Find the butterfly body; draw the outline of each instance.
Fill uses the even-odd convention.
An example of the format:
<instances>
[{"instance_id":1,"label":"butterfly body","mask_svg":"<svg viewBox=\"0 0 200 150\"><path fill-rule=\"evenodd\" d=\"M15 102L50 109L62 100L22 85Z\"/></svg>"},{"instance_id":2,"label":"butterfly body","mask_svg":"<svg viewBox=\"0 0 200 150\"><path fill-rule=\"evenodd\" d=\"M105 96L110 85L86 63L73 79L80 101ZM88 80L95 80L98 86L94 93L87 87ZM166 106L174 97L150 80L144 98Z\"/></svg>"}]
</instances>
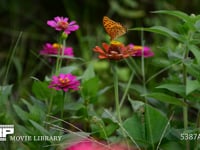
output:
<instances>
[{"instance_id":1,"label":"butterfly body","mask_svg":"<svg viewBox=\"0 0 200 150\"><path fill-rule=\"evenodd\" d=\"M103 25L106 31L111 38L111 40L117 39L116 38L121 36L127 32L127 28L120 23L118 22L116 22L110 19L109 17L105 16L103 18Z\"/></svg>"}]
</instances>

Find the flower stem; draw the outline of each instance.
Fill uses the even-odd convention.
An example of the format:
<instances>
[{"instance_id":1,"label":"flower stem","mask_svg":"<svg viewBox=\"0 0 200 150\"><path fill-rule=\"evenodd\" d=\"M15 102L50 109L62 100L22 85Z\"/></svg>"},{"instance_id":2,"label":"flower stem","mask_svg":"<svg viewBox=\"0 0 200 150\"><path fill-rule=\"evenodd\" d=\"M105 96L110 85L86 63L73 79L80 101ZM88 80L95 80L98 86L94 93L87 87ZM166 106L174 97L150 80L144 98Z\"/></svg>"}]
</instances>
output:
<instances>
[{"instance_id":1,"label":"flower stem","mask_svg":"<svg viewBox=\"0 0 200 150\"><path fill-rule=\"evenodd\" d=\"M121 117L120 110L119 97L118 82L117 67L117 66L116 62L113 62L112 65L112 69L113 77L114 81L113 79L114 85L114 90L115 98L115 102L117 117L118 120L121 124Z\"/></svg>"},{"instance_id":2,"label":"flower stem","mask_svg":"<svg viewBox=\"0 0 200 150\"><path fill-rule=\"evenodd\" d=\"M64 109L64 107L66 94L63 90L63 96L61 108L61 119L63 119Z\"/></svg>"},{"instance_id":3,"label":"flower stem","mask_svg":"<svg viewBox=\"0 0 200 150\"><path fill-rule=\"evenodd\" d=\"M64 55L64 51L66 44L66 43L65 39L61 38L63 37L61 36L58 43L59 43L60 47L59 45L58 51L56 63L56 72L55 70L56 74L57 76L60 72L60 69L62 65L62 59Z\"/></svg>"},{"instance_id":4,"label":"flower stem","mask_svg":"<svg viewBox=\"0 0 200 150\"><path fill-rule=\"evenodd\" d=\"M183 115L184 129L186 131L188 127L188 107L187 106L183 106ZM186 89L187 83L187 67L184 63L183 66L183 83ZM186 140L186 150L189 150L190 148L189 140ZM184 58L184 60L188 58L188 50L186 47ZM184 96L183 101L186 103L187 100Z\"/></svg>"},{"instance_id":5,"label":"flower stem","mask_svg":"<svg viewBox=\"0 0 200 150\"><path fill-rule=\"evenodd\" d=\"M55 91L52 91L49 104L48 105L48 110L47 114L50 115L52 107L53 102L53 98L55 94Z\"/></svg>"},{"instance_id":6,"label":"flower stem","mask_svg":"<svg viewBox=\"0 0 200 150\"><path fill-rule=\"evenodd\" d=\"M129 80L124 93L121 99L120 105L120 109L121 108L124 102L127 95L129 89L132 81L135 73L133 71L132 73Z\"/></svg>"}]
</instances>

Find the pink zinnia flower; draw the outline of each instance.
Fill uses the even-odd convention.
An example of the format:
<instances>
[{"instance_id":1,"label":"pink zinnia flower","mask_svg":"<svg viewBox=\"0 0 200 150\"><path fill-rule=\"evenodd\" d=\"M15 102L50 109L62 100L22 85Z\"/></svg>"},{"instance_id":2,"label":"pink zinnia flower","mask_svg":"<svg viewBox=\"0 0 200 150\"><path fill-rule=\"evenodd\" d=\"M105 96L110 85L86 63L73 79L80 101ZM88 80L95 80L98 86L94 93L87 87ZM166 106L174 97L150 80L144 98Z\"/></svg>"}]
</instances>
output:
<instances>
[{"instance_id":1,"label":"pink zinnia flower","mask_svg":"<svg viewBox=\"0 0 200 150\"><path fill-rule=\"evenodd\" d=\"M87 139L85 140L79 141L76 143L75 143L69 147L64 150L97 150L97 149L99 145L93 141Z\"/></svg>"},{"instance_id":2,"label":"pink zinnia flower","mask_svg":"<svg viewBox=\"0 0 200 150\"><path fill-rule=\"evenodd\" d=\"M58 31L62 31L63 30L66 34L70 34L72 32L70 31L75 31L79 29L79 25L77 25L75 21L68 22L69 19L65 17L66 18L62 17L56 16L58 17L54 17L54 20L49 20L48 19L47 24L52 27L56 30Z\"/></svg>"},{"instance_id":3,"label":"pink zinnia flower","mask_svg":"<svg viewBox=\"0 0 200 150\"><path fill-rule=\"evenodd\" d=\"M73 144L64 150L136 150L136 149L132 147L128 147L125 145L121 143L122 144L118 143L110 144L109 145L104 143L104 144L100 142L95 141L91 139L92 140L88 139L84 139L86 140L82 140L77 142Z\"/></svg>"},{"instance_id":4,"label":"pink zinnia flower","mask_svg":"<svg viewBox=\"0 0 200 150\"><path fill-rule=\"evenodd\" d=\"M133 57L134 56L142 56L142 51L143 49L143 54L145 58L154 56L154 54L149 47L145 46L143 47L138 45L130 44L128 45L130 49L133 49L134 53Z\"/></svg>"},{"instance_id":5,"label":"pink zinnia flower","mask_svg":"<svg viewBox=\"0 0 200 150\"><path fill-rule=\"evenodd\" d=\"M73 74L62 74L61 72L61 74L57 76L53 76L52 79L51 84L50 82L49 88L52 88L56 90L62 90L66 92L70 89L75 90L79 90L80 83L77 79L76 76L71 75Z\"/></svg>"},{"instance_id":6,"label":"pink zinnia flower","mask_svg":"<svg viewBox=\"0 0 200 150\"><path fill-rule=\"evenodd\" d=\"M62 51L64 50L63 55L68 56L72 56L70 57L74 56L73 52L73 48L71 47L65 47L63 50L63 48L62 45L60 45L56 43L52 44L50 43L46 43L43 47L43 48L40 52L41 55L55 55L62 54Z\"/></svg>"}]
</instances>

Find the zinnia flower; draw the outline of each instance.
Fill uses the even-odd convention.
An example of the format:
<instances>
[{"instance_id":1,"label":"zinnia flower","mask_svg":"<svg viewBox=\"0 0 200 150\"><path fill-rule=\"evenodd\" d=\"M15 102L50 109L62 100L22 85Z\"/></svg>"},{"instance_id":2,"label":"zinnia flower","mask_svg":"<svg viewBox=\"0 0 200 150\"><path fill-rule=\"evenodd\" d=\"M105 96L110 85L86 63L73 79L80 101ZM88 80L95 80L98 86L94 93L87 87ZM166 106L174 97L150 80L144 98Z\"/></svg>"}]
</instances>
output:
<instances>
[{"instance_id":1,"label":"zinnia flower","mask_svg":"<svg viewBox=\"0 0 200 150\"><path fill-rule=\"evenodd\" d=\"M109 145L104 143L104 144L100 142L95 141L97 142L95 142L94 140L84 139L86 140L79 141L73 144L64 150L137 150L132 147L127 147L126 145L118 143L109 144Z\"/></svg>"},{"instance_id":2,"label":"zinnia flower","mask_svg":"<svg viewBox=\"0 0 200 150\"><path fill-rule=\"evenodd\" d=\"M63 49L62 45L60 45L56 43L52 44L50 43L46 43L43 47L43 48L40 52L41 55L56 55L60 54L61 56L62 52L63 52L63 55L68 56L72 56L70 57L74 56L73 52L73 48L71 47L66 47ZM63 51L64 50L64 53Z\"/></svg>"},{"instance_id":3,"label":"zinnia flower","mask_svg":"<svg viewBox=\"0 0 200 150\"><path fill-rule=\"evenodd\" d=\"M134 53L133 57L134 56L142 56L142 51L143 49L143 54L145 58L154 56L154 54L149 47L145 46L143 47L138 45L130 44L128 45L129 49L133 49Z\"/></svg>"},{"instance_id":4,"label":"zinnia flower","mask_svg":"<svg viewBox=\"0 0 200 150\"><path fill-rule=\"evenodd\" d=\"M58 31L62 31L62 30L67 34L69 34L73 31L75 31L79 29L79 25L77 25L75 21L70 21L72 22L67 21L70 19L68 18L67 18L56 16L58 17L54 17L54 20L49 20L48 19L47 24L52 27L56 30Z\"/></svg>"},{"instance_id":5,"label":"zinnia flower","mask_svg":"<svg viewBox=\"0 0 200 150\"><path fill-rule=\"evenodd\" d=\"M79 141L76 143L75 143L69 147L64 150L97 150L97 148L99 145L93 141L86 139L85 140Z\"/></svg>"},{"instance_id":6,"label":"zinnia flower","mask_svg":"<svg viewBox=\"0 0 200 150\"><path fill-rule=\"evenodd\" d=\"M50 82L49 88L52 88L56 90L62 90L66 92L70 89L75 90L79 90L80 83L77 79L76 76L71 75L73 74L62 74L61 72L61 74L57 76L53 76L52 79L51 84Z\"/></svg>"},{"instance_id":7,"label":"zinnia flower","mask_svg":"<svg viewBox=\"0 0 200 150\"><path fill-rule=\"evenodd\" d=\"M133 48L132 50L130 46L124 46L124 44L120 42L116 41L111 41L111 44L110 45L106 43L102 43L103 50L101 47L97 46L93 49L95 52L99 53L99 56L97 56L101 59L119 60L126 58L130 56L134 55L134 53Z\"/></svg>"}]
</instances>

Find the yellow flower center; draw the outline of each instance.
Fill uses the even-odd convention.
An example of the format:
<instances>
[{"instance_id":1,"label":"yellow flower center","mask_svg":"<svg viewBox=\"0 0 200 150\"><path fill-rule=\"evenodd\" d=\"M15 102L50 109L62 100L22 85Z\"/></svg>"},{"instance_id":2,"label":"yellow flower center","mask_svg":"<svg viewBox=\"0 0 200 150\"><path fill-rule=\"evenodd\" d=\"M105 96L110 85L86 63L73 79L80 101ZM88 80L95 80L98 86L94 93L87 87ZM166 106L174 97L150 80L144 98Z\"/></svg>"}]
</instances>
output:
<instances>
[{"instance_id":1,"label":"yellow flower center","mask_svg":"<svg viewBox=\"0 0 200 150\"><path fill-rule=\"evenodd\" d=\"M123 44L121 42L117 41L111 41L111 44L109 48L108 53L113 54L121 54L122 52L121 47L122 49Z\"/></svg>"},{"instance_id":2,"label":"yellow flower center","mask_svg":"<svg viewBox=\"0 0 200 150\"><path fill-rule=\"evenodd\" d=\"M64 86L69 85L67 84L71 81L66 77L64 78L59 78L59 82Z\"/></svg>"},{"instance_id":3,"label":"yellow flower center","mask_svg":"<svg viewBox=\"0 0 200 150\"><path fill-rule=\"evenodd\" d=\"M142 50L144 48L142 46L134 45L133 48L135 50Z\"/></svg>"},{"instance_id":4,"label":"yellow flower center","mask_svg":"<svg viewBox=\"0 0 200 150\"><path fill-rule=\"evenodd\" d=\"M68 22L63 21L59 21L58 24L59 27L63 29L66 29L68 26Z\"/></svg>"},{"instance_id":5,"label":"yellow flower center","mask_svg":"<svg viewBox=\"0 0 200 150\"><path fill-rule=\"evenodd\" d=\"M110 44L113 45L118 46L122 45L122 43L118 41L111 41Z\"/></svg>"},{"instance_id":6,"label":"yellow flower center","mask_svg":"<svg viewBox=\"0 0 200 150\"><path fill-rule=\"evenodd\" d=\"M55 43L51 46L54 46L52 47L58 49L63 47L61 46L63 45L57 44L59 43Z\"/></svg>"}]
</instances>

